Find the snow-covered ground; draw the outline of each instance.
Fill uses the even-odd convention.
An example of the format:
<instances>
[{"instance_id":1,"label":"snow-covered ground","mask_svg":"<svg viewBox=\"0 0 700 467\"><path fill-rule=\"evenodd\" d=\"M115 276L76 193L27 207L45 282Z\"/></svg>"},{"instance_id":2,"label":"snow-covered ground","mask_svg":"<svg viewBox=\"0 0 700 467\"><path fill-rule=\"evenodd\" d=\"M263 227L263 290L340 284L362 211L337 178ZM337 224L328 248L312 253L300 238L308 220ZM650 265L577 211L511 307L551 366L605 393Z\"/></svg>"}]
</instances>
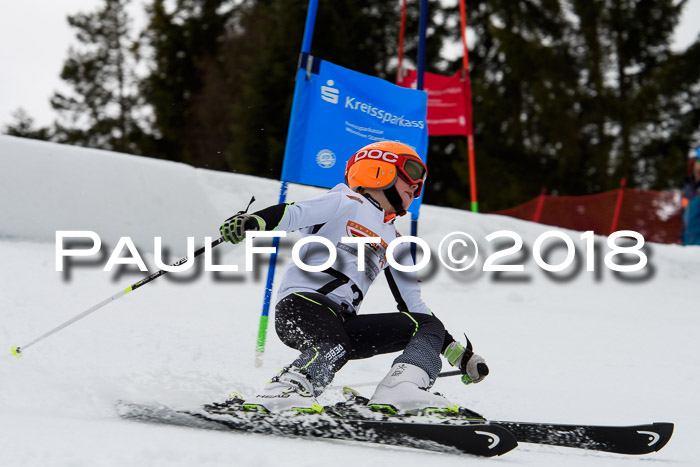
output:
<instances>
[{"instance_id":1,"label":"snow-covered ground","mask_svg":"<svg viewBox=\"0 0 700 467\"><path fill-rule=\"evenodd\" d=\"M252 273L187 272L175 278L166 275L28 349L19 361L10 355L10 345L22 345L140 279L145 274L133 269L120 274L101 271L120 236L132 236L148 265L153 265L153 236L162 236L176 258L183 255L186 236L217 236L220 222L246 205L252 194L257 198L254 210L277 202L279 182L240 175L207 171L169 162L0 136L0 349L7 349L0 361L0 466L261 466L454 465L496 463L539 466L622 466L651 462L657 465L693 465L700 431L700 388L697 292L700 288L700 248L648 244L649 263L641 274L613 274L599 261L594 272L586 272L584 242L572 231L580 266L549 276L539 271L531 256L536 237L553 228L497 216L426 206L421 211L420 234L436 251L442 237L454 231L468 232L479 241L483 258L495 250L483 237L497 230L512 230L524 238L525 250L510 258L525 264L525 273L451 273L433 258L434 272L422 274L424 299L455 336L465 331L491 367L491 375L481 384L465 388L457 378L441 378L434 387L456 402L496 419L602 424L635 424L666 420L677 424L672 441L659 453L636 457L521 444L519 448L499 459L483 459L337 441L287 439L143 424L119 419L113 406L118 399L190 406L224 398L232 389L248 394L296 356L269 332L264 368L254 368L254 349L266 273L263 263ZM103 257L80 259L66 273L56 272L54 235L56 230L93 230L103 239ZM340 400L342 386L349 385L368 395L387 371L394 355L347 363L321 401ZM385 312L396 308L384 280L380 278L363 303L363 313ZM219 263L244 265L243 246L221 245ZM305 199L322 190L292 185L288 200ZM290 262L292 234L281 254L280 269ZM549 261L556 264L564 255L558 249ZM597 248L606 253L605 238L597 238ZM401 230L408 233L409 225L401 219Z\"/></svg>"}]
</instances>

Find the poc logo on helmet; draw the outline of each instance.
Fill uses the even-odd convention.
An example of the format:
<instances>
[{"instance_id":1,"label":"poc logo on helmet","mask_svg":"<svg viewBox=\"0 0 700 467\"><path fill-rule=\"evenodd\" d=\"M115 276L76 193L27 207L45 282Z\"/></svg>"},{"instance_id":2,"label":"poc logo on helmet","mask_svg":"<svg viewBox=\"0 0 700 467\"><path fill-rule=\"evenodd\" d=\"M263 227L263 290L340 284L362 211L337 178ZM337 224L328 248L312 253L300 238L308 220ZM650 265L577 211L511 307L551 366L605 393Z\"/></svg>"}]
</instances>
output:
<instances>
[{"instance_id":1,"label":"poc logo on helmet","mask_svg":"<svg viewBox=\"0 0 700 467\"><path fill-rule=\"evenodd\" d=\"M390 163L394 163L398 161L399 156L391 152L385 151L378 149L364 150L364 149L357 152L354 157L354 161L356 162L364 158L378 160L383 160Z\"/></svg>"},{"instance_id":2,"label":"poc logo on helmet","mask_svg":"<svg viewBox=\"0 0 700 467\"><path fill-rule=\"evenodd\" d=\"M329 86L321 86L321 98L326 101L333 104L337 104L339 100L339 89L331 87L335 84L333 80L328 80L326 84Z\"/></svg>"}]
</instances>

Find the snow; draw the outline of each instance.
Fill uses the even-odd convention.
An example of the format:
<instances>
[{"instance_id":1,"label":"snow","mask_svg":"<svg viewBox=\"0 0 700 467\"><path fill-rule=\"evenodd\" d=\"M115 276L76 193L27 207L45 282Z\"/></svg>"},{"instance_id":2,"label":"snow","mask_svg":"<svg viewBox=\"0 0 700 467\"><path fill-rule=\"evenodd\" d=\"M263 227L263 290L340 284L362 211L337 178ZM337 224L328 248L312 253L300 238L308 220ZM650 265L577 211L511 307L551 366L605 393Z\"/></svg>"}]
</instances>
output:
<instances>
[{"instance_id":1,"label":"snow","mask_svg":"<svg viewBox=\"0 0 700 467\"><path fill-rule=\"evenodd\" d=\"M421 213L420 234L436 251L442 237L454 231L466 231L477 239L483 256L495 250L483 237L496 230L512 230L522 237L526 249L508 259L525 264L524 273L450 272L433 257L434 273L422 273L424 299L455 336L466 332L492 370L485 382L465 388L456 377L439 379L434 388L454 401L496 419L601 424L638 424L664 420L677 424L672 441L659 453L636 457L523 444L500 459L484 459L338 441L287 439L144 424L118 418L115 401L156 402L185 407L223 399L231 390L249 394L296 356L294 351L283 346L270 328L263 369L252 366L266 270L262 262L255 272L221 273L197 271L161 277L30 348L19 361L9 354L10 345L22 345L146 276L137 270L103 272L103 266L120 236L132 236L147 264L153 265L153 236L162 236L174 259L185 251L185 237L194 235L199 246L206 235L217 237L220 221L246 206L252 194L257 198L253 210L278 202L279 182L242 175L209 171L147 158L0 136L0 347L8 350L0 359L0 466L219 466L293 466L422 465L434 463L444 466L485 463L542 466L626 466L651 461L658 465L691 465L699 432L700 373L698 368L700 316L692 296L700 282L700 248L648 244L649 263L642 273L612 274L599 259L596 272L585 271L585 245L577 232L565 231L575 241L580 269L569 268L552 278L538 270L531 256L536 237L553 228L498 216L424 205ZM322 398L323 402L339 401L344 384L369 395L389 368L394 354L347 363ZM67 273L55 272L55 230L93 230L101 236L103 257L77 260ZM392 311L396 308L384 280L379 279L363 303L364 313ZM216 249L219 263L244 265L244 247L225 244ZM300 200L321 193L322 189L291 185L288 200ZM277 273L289 262L294 233L284 242ZM553 265L565 257L559 248L549 260ZM605 238L596 237L598 250L606 253ZM401 218L400 230L409 232L408 222Z\"/></svg>"}]
</instances>

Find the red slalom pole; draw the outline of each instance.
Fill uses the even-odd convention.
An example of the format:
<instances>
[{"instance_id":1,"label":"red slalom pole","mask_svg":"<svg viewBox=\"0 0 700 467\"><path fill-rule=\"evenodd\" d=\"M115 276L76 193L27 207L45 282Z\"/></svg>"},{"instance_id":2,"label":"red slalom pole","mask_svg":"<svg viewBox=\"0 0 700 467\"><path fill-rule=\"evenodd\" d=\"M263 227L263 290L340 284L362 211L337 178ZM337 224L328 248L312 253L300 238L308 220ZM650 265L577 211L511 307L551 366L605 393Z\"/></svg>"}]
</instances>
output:
<instances>
[{"instance_id":1,"label":"red slalom pole","mask_svg":"<svg viewBox=\"0 0 700 467\"><path fill-rule=\"evenodd\" d=\"M473 128L470 128L467 136L468 154L470 177L470 186L471 208L472 212L478 212L477 188L475 170L476 172L474 149ZM467 43L466 38L467 21L466 18L466 9L465 0L460 0L460 11L462 32L463 56L463 66L465 75L469 73L469 60ZM471 107L471 102L469 104Z\"/></svg>"},{"instance_id":2,"label":"red slalom pole","mask_svg":"<svg viewBox=\"0 0 700 467\"><path fill-rule=\"evenodd\" d=\"M398 52L398 63L396 79L397 84L403 80L403 71L402 67L404 46L405 33L406 15L406 0L402 0L402 4L401 13L399 37Z\"/></svg>"},{"instance_id":3,"label":"red slalom pole","mask_svg":"<svg viewBox=\"0 0 700 467\"><path fill-rule=\"evenodd\" d=\"M614 233L617 230L619 219L621 212L622 204L624 196L624 192L626 185L626 178L622 178L618 192L615 209L612 221L610 230L610 234Z\"/></svg>"}]
</instances>

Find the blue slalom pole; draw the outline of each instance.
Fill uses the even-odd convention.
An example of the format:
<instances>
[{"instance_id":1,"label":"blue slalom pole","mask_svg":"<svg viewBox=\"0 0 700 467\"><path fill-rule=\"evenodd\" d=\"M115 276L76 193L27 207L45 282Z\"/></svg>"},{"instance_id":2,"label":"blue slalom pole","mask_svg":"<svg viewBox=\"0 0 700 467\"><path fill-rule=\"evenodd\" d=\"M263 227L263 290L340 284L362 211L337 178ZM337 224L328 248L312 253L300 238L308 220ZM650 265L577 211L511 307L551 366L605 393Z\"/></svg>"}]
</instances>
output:
<instances>
[{"instance_id":1,"label":"blue slalom pole","mask_svg":"<svg viewBox=\"0 0 700 467\"><path fill-rule=\"evenodd\" d=\"M308 5L307 14L301 52L304 53L310 53L310 49L312 41L314 27L318 3L318 0L310 0Z\"/></svg>"},{"instance_id":2,"label":"blue slalom pole","mask_svg":"<svg viewBox=\"0 0 700 467\"><path fill-rule=\"evenodd\" d=\"M428 16L428 0L421 0L420 6L419 29L418 62L417 60L417 90L424 90L424 73L426 57L426 36ZM411 214L411 236L417 236L418 226L418 217ZM411 253L414 263L416 260L416 243L411 243Z\"/></svg>"},{"instance_id":3,"label":"blue slalom pole","mask_svg":"<svg viewBox=\"0 0 700 467\"><path fill-rule=\"evenodd\" d=\"M426 56L426 37L428 14L428 0L421 0L420 8L419 27L419 40L418 51L417 74L417 90L424 90L424 75Z\"/></svg>"},{"instance_id":4,"label":"blue slalom pole","mask_svg":"<svg viewBox=\"0 0 700 467\"><path fill-rule=\"evenodd\" d=\"M255 367L262 367L262 357L264 353L271 301L279 245L280 241L280 237L274 237L272 245L274 251L270 257L262 312L260 318L258 334L256 344ZM284 203L286 199L288 186L288 182L283 181L281 185L280 195L278 204Z\"/></svg>"}]
</instances>

